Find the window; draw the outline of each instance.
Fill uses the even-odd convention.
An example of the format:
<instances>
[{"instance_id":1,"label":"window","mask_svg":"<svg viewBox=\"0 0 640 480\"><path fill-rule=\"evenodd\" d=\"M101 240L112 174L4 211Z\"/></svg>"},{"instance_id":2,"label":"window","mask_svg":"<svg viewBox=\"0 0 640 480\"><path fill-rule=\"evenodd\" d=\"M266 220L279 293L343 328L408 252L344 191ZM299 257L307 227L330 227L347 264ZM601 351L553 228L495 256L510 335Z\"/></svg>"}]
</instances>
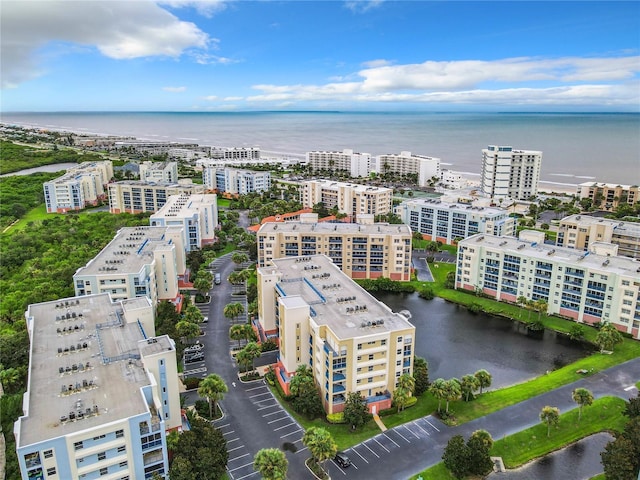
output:
<instances>
[{"instance_id":1,"label":"window","mask_svg":"<svg viewBox=\"0 0 640 480\"><path fill-rule=\"evenodd\" d=\"M47 469L47 476L51 476L56 475L56 468L54 467L52 467Z\"/></svg>"},{"instance_id":2,"label":"window","mask_svg":"<svg viewBox=\"0 0 640 480\"><path fill-rule=\"evenodd\" d=\"M397 342L400 343L402 342L402 336L398 336L397 338Z\"/></svg>"},{"instance_id":3,"label":"window","mask_svg":"<svg viewBox=\"0 0 640 480\"><path fill-rule=\"evenodd\" d=\"M75 442L74 445L74 450L79 450L83 448L83 442L81 441L79 442Z\"/></svg>"},{"instance_id":4,"label":"window","mask_svg":"<svg viewBox=\"0 0 640 480\"><path fill-rule=\"evenodd\" d=\"M119 430L115 432L116 438L120 438L124 437L124 432L121 428L121 430Z\"/></svg>"},{"instance_id":5,"label":"window","mask_svg":"<svg viewBox=\"0 0 640 480\"><path fill-rule=\"evenodd\" d=\"M101 468L99 472L100 476L103 476L108 475L108 468Z\"/></svg>"},{"instance_id":6,"label":"window","mask_svg":"<svg viewBox=\"0 0 640 480\"><path fill-rule=\"evenodd\" d=\"M44 459L53 457L53 451L51 450L47 450L43 452Z\"/></svg>"},{"instance_id":7,"label":"window","mask_svg":"<svg viewBox=\"0 0 640 480\"><path fill-rule=\"evenodd\" d=\"M126 447L124 446L120 446L117 448L117 452L120 453L124 452L126 451Z\"/></svg>"},{"instance_id":8,"label":"window","mask_svg":"<svg viewBox=\"0 0 640 480\"><path fill-rule=\"evenodd\" d=\"M119 467L123 467L121 468L127 467L127 461L124 461L119 463Z\"/></svg>"},{"instance_id":9,"label":"window","mask_svg":"<svg viewBox=\"0 0 640 480\"><path fill-rule=\"evenodd\" d=\"M97 458L99 461L107 459L106 458L106 452L101 452L97 454Z\"/></svg>"},{"instance_id":10,"label":"window","mask_svg":"<svg viewBox=\"0 0 640 480\"><path fill-rule=\"evenodd\" d=\"M368 358L369 360L373 360L374 358L374 354L369 354Z\"/></svg>"}]
</instances>

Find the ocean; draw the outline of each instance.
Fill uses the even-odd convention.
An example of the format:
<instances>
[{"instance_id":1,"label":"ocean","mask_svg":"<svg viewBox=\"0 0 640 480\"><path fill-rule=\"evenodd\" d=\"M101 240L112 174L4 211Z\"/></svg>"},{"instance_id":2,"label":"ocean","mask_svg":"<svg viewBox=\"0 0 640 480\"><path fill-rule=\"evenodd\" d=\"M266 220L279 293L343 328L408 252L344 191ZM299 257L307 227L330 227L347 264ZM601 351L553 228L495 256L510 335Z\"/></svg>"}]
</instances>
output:
<instances>
[{"instance_id":1,"label":"ocean","mask_svg":"<svg viewBox=\"0 0 640 480\"><path fill-rule=\"evenodd\" d=\"M404 151L440 158L444 168L464 173L469 178L479 177L481 165L481 149L491 144L506 145L525 150L541 150L543 154L541 180L548 186L563 186L592 181L640 185L640 114L632 113L420 113L340 112L244 112L240 113L180 112L72 112L66 113L1 113L1 123L86 133L131 136L144 140L190 142L218 146L259 146L266 154L303 155L306 151L351 149L376 155Z\"/></svg>"}]
</instances>

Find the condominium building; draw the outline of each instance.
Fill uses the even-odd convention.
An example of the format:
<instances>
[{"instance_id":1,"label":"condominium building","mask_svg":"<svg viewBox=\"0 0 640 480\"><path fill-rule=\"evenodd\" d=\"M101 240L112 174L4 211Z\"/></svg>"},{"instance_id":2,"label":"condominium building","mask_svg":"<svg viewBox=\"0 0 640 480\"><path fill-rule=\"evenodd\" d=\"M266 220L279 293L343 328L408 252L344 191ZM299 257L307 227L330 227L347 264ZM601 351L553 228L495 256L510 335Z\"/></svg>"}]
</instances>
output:
<instances>
[{"instance_id":1,"label":"condominium building","mask_svg":"<svg viewBox=\"0 0 640 480\"><path fill-rule=\"evenodd\" d=\"M48 213L64 213L82 209L95 204L106 198L106 187L113 176L113 167L111 161L100 161L98 162L84 162L68 170L64 175L43 184L45 202Z\"/></svg>"},{"instance_id":2,"label":"condominium building","mask_svg":"<svg viewBox=\"0 0 640 480\"><path fill-rule=\"evenodd\" d=\"M640 263L634 259L612 255L612 249L602 244L597 244L589 251L585 252L567 248L544 244L544 232L524 232L520 233L520 238L477 234L459 243L456 277L456 287L481 292L495 299L515 303L520 296L533 300L545 300L549 314L555 314L581 322L591 324L603 321L611 322L620 330L640 339Z\"/></svg>"},{"instance_id":3,"label":"condominium building","mask_svg":"<svg viewBox=\"0 0 640 480\"><path fill-rule=\"evenodd\" d=\"M484 194L495 200L506 199L525 200L537 194L538 184L541 170L542 156L542 151L515 150L510 146L499 146L491 145L482 150L481 190Z\"/></svg>"},{"instance_id":4,"label":"condominium building","mask_svg":"<svg viewBox=\"0 0 640 480\"><path fill-rule=\"evenodd\" d=\"M168 471L166 431L182 429L175 344L167 335L155 337L153 306L146 297L113 302L107 294L71 298L30 305L25 315L31 344L28 385L23 401L24 414L14 425L18 461L23 479L150 479L155 473L163 477Z\"/></svg>"},{"instance_id":5,"label":"condominium building","mask_svg":"<svg viewBox=\"0 0 640 480\"><path fill-rule=\"evenodd\" d=\"M354 152L352 149L345 149L341 152L335 151L314 151L306 153L306 161L313 171L323 170L328 171L348 171L351 177L367 177L372 169L372 161L371 154Z\"/></svg>"},{"instance_id":6,"label":"condominium building","mask_svg":"<svg viewBox=\"0 0 640 480\"><path fill-rule=\"evenodd\" d=\"M356 218L361 214L386 215L392 211L392 198L393 190L385 187L375 187L364 185L330 181L321 179L302 182L301 201L304 208L310 208L319 203L323 203L326 208L330 210L336 207L340 212Z\"/></svg>"},{"instance_id":7,"label":"condominium building","mask_svg":"<svg viewBox=\"0 0 640 480\"><path fill-rule=\"evenodd\" d=\"M321 254L328 256L348 277L358 279L372 279L383 277L401 281L409 281L411 277L411 245L412 235L408 225L392 225L384 223L357 224L351 223L319 223L317 214L303 214L300 221L264 223L257 232L258 252L258 266L268 266L273 259Z\"/></svg>"},{"instance_id":8,"label":"condominium building","mask_svg":"<svg viewBox=\"0 0 640 480\"><path fill-rule=\"evenodd\" d=\"M178 180L178 175L177 162L155 162L147 161L140 164L139 167L140 180L144 182L155 183L176 183Z\"/></svg>"},{"instance_id":9,"label":"condominium building","mask_svg":"<svg viewBox=\"0 0 640 480\"><path fill-rule=\"evenodd\" d=\"M578 185L577 194L580 199L588 198L592 200L594 206L602 210L611 211L617 209L619 205L624 204L632 205L640 202L640 187L637 185L625 185L605 183L587 182Z\"/></svg>"},{"instance_id":10,"label":"condominium building","mask_svg":"<svg viewBox=\"0 0 640 480\"><path fill-rule=\"evenodd\" d=\"M404 223L408 225L413 232L420 232L425 239L450 244L478 233L486 233L509 236L515 235L517 222L516 218L510 216L506 210L495 207L482 207L459 203L450 203L435 199L417 199L406 201L396 207L396 211Z\"/></svg>"},{"instance_id":11,"label":"condominium building","mask_svg":"<svg viewBox=\"0 0 640 480\"><path fill-rule=\"evenodd\" d=\"M73 276L75 294L79 296L103 293L109 293L114 300L147 296L155 307L159 300L173 300L179 295L178 280L184 277L186 270L186 261L182 227L177 226L157 227L123 227L107 246L83 267L79 268Z\"/></svg>"},{"instance_id":12,"label":"condominium building","mask_svg":"<svg viewBox=\"0 0 640 480\"><path fill-rule=\"evenodd\" d=\"M261 155L260 147L210 147L209 156L214 159L231 160L259 160Z\"/></svg>"},{"instance_id":13,"label":"condominium building","mask_svg":"<svg viewBox=\"0 0 640 480\"><path fill-rule=\"evenodd\" d=\"M166 204L157 212L150 216L150 225L162 227L167 226L176 226L182 228L183 236L183 241L186 251L201 249L203 245L213 243L215 239L215 229L218 224L217 196L213 194L206 194L188 195L184 194L169 197Z\"/></svg>"},{"instance_id":14,"label":"condominium building","mask_svg":"<svg viewBox=\"0 0 640 480\"><path fill-rule=\"evenodd\" d=\"M415 155L408 151L403 151L399 154L387 154L378 156L376 162L377 171L382 175L390 173L401 175L415 175L418 186L423 187L427 186L430 180L435 177L437 182L441 176L441 163L440 158L431 157L427 156Z\"/></svg>"},{"instance_id":15,"label":"condominium building","mask_svg":"<svg viewBox=\"0 0 640 480\"><path fill-rule=\"evenodd\" d=\"M266 171L259 171L245 170L225 167L221 168L215 166L209 165L203 169L203 181L208 189L215 190L219 193L227 193L235 195L244 195L255 192L261 192L268 191L271 186L271 179L270 172Z\"/></svg>"},{"instance_id":16,"label":"condominium building","mask_svg":"<svg viewBox=\"0 0 640 480\"><path fill-rule=\"evenodd\" d=\"M187 195L204 193L205 187L202 185L184 182L178 183L150 183L143 181L128 180L109 184L109 200L110 212L115 214L120 213L134 213L155 212L165 205L169 196L186 194Z\"/></svg>"},{"instance_id":17,"label":"condominium building","mask_svg":"<svg viewBox=\"0 0 640 480\"><path fill-rule=\"evenodd\" d=\"M588 250L594 242L602 242L617 245L617 255L640 259L640 224L631 222L603 218L580 214L566 217L560 221L556 245L581 250Z\"/></svg>"},{"instance_id":18,"label":"condominium building","mask_svg":"<svg viewBox=\"0 0 640 480\"><path fill-rule=\"evenodd\" d=\"M397 379L403 374L412 374L415 337L415 328L403 315L393 312L354 282L325 255L277 259L272 261L272 265L258 268L258 298L260 327L264 332L276 334L280 351L276 377L287 392L291 376L299 365L311 366L326 412L331 413L343 411L347 393L356 392L365 398L370 410L375 413L390 406Z\"/></svg>"}]
</instances>

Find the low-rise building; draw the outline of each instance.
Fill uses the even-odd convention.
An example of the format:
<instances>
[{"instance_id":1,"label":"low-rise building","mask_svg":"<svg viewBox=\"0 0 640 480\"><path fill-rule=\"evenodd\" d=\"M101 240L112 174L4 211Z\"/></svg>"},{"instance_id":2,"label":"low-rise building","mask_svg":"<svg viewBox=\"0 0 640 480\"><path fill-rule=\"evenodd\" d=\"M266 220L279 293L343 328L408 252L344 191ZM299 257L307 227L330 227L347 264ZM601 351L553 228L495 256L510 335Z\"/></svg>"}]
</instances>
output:
<instances>
[{"instance_id":1,"label":"low-rise building","mask_svg":"<svg viewBox=\"0 0 640 480\"><path fill-rule=\"evenodd\" d=\"M556 243L557 245L580 250L589 250L592 244L596 242L602 242L617 245L617 255L640 259L640 224L631 222L602 218L581 214L565 217L560 221Z\"/></svg>"},{"instance_id":2,"label":"low-rise building","mask_svg":"<svg viewBox=\"0 0 640 480\"><path fill-rule=\"evenodd\" d=\"M348 172L351 177L367 177L372 169L372 161L371 154L354 152L352 149L345 149L341 152L335 151L314 151L306 153L306 161L313 171L317 171L321 170L328 171L343 171Z\"/></svg>"},{"instance_id":3,"label":"low-rise building","mask_svg":"<svg viewBox=\"0 0 640 480\"><path fill-rule=\"evenodd\" d=\"M210 165L203 168L203 181L209 190L215 190L219 193L227 193L233 195L245 195L251 193L268 191L271 186L271 177L269 171L256 171L239 169L224 167L226 168L220 168Z\"/></svg>"},{"instance_id":4,"label":"low-rise building","mask_svg":"<svg viewBox=\"0 0 640 480\"><path fill-rule=\"evenodd\" d=\"M486 233L509 236L515 235L517 222L516 218L509 216L508 211L497 207L488 207L474 206L470 204L444 202L439 199L415 199L406 201L396 207L396 211L404 223L408 225L413 232L419 232L426 240L439 241L446 244L452 244L477 233Z\"/></svg>"},{"instance_id":5,"label":"low-rise building","mask_svg":"<svg viewBox=\"0 0 640 480\"><path fill-rule=\"evenodd\" d=\"M640 340L640 262L630 258L612 255L612 249L602 244L595 244L592 251L583 252L573 249L544 244L544 232L523 231L519 238L477 234L459 242L456 276L456 288L480 292L498 300L516 303L519 297L546 302L546 312L586 323L611 322L620 330Z\"/></svg>"},{"instance_id":6,"label":"low-rise building","mask_svg":"<svg viewBox=\"0 0 640 480\"><path fill-rule=\"evenodd\" d=\"M186 260L182 227L175 226L159 227L138 226L122 228L108 245L83 267L79 268L73 276L75 294L79 296L103 293L109 293L114 300L118 300L145 296L149 298L154 306L161 300L175 300L179 294L178 280L184 277L186 270Z\"/></svg>"},{"instance_id":7,"label":"low-rise building","mask_svg":"<svg viewBox=\"0 0 640 480\"><path fill-rule=\"evenodd\" d=\"M178 180L178 175L177 162L155 162L147 161L139 164L139 170L140 180L149 183L176 183Z\"/></svg>"},{"instance_id":8,"label":"low-rise building","mask_svg":"<svg viewBox=\"0 0 640 480\"><path fill-rule=\"evenodd\" d=\"M224 147L212 146L209 151L209 156L214 159L231 160L259 160L261 156L261 151L259 147Z\"/></svg>"},{"instance_id":9,"label":"low-rise building","mask_svg":"<svg viewBox=\"0 0 640 480\"><path fill-rule=\"evenodd\" d=\"M164 477L168 472L166 431L182 429L175 344L167 335L155 337L153 306L147 298L112 302L108 294L72 298L30 305L25 315L31 344L28 383L23 402L24 414L14 425L18 461L23 479L81 479L108 478L148 479L157 474Z\"/></svg>"},{"instance_id":10,"label":"low-rise building","mask_svg":"<svg viewBox=\"0 0 640 480\"><path fill-rule=\"evenodd\" d=\"M362 214L385 215L392 211L392 200L393 190L385 187L375 187L364 185L324 180L310 180L301 183L301 201L304 208L310 208L319 203L323 203L327 209L337 208L339 212L355 218Z\"/></svg>"},{"instance_id":11,"label":"low-rise building","mask_svg":"<svg viewBox=\"0 0 640 480\"><path fill-rule=\"evenodd\" d=\"M390 407L397 380L403 374L412 374L415 343L415 328L403 315L395 313L359 286L345 274L325 255L277 259L272 261L272 265L258 268L258 292L259 320L262 331L277 336L280 354L276 375L283 388L288 391L289 380L299 365L310 365L327 413L342 412L348 392L356 392L365 398L370 410L375 413Z\"/></svg>"},{"instance_id":12,"label":"low-rise building","mask_svg":"<svg viewBox=\"0 0 640 480\"><path fill-rule=\"evenodd\" d=\"M411 248L412 234L407 225L395 225L383 223L340 223L318 222L318 214L302 214L300 221L274 222L262 224L257 234L258 250L258 266L268 266L272 260L287 257L307 256L321 254L328 256L348 277L356 279L372 279L383 277L399 281L409 281L411 277Z\"/></svg>"},{"instance_id":13,"label":"low-rise building","mask_svg":"<svg viewBox=\"0 0 640 480\"><path fill-rule=\"evenodd\" d=\"M391 173L399 175L415 175L418 186L423 187L428 186L433 178L437 182L441 176L441 162L440 158L419 155L415 155L408 151L403 151L399 154L391 154L379 155L376 160L376 169L382 175Z\"/></svg>"},{"instance_id":14,"label":"low-rise building","mask_svg":"<svg viewBox=\"0 0 640 480\"><path fill-rule=\"evenodd\" d=\"M181 227L183 232L183 241L186 251L201 249L203 245L215 242L215 230L218 224L217 196L213 194L199 194L197 195L183 195L171 196L163 207L150 217L150 225L162 227L167 226L174 226Z\"/></svg>"},{"instance_id":15,"label":"low-rise building","mask_svg":"<svg viewBox=\"0 0 640 480\"><path fill-rule=\"evenodd\" d=\"M168 198L173 195L181 195L202 194L205 190L205 186L187 182L173 183L151 183L139 180L126 180L109 184L109 202L110 212L115 214L120 213L133 213L156 212L166 203Z\"/></svg>"},{"instance_id":16,"label":"low-rise building","mask_svg":"<svg viewBox=\"0 0 640 480\"><path fill-rule=\"evenodd\" d=\"M618 208L619 205L624 204L633 205L640 202L640 187L637 185L625 185L606 183L586 182L578 185L577 194L580 199L590 199L595 207L601 210L612 211Z\"/></svg>"},{"instance_id":17,"label":"low-rise building","mask_svg":"<svg viewBox=\"0 0 640 480\"><path fill-rule=\"evenodd\" d=\"M68 170L64 175L43 184L45 202L48 213L64 213L78 210L95 205L100 201L106 199L106 187L113 176L113 167L111 161L99 161L97 162L84 162L79 165Z\"/></svg>"}]
</instances>

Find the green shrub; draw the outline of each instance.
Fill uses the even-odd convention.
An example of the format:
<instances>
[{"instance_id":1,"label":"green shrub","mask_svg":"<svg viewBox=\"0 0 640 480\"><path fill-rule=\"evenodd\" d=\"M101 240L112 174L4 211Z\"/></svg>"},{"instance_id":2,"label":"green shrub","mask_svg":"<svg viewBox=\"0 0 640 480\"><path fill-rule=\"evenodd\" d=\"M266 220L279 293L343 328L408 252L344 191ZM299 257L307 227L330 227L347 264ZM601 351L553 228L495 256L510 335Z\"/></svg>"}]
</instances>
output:
<instances>
[{"instance_id":1,"label":"green shrub","mask_svg":"<svg viewBox=\"0 0 640 480\"><path fill-rule=\"evenodd\" d=\"M397 413L397 408L393 407L391 408L382 410L377 414L381 417L384 417L396 414Z\"/></svg>"},{"instance_id":2,"label":"green shrub","mask_svg":"<svg viewBox=\"0 0 640 480\"><path fill-rule=\"evenodd\" d=\"M183 380L183 382L187 390L195 389L198 388L202 380L201 378L193 377L188 377Z\"/></svg>"},{"instance_id":3,"label":"green shrub","mask_svg":"<svg viewBox=\"0 0 640 480\"><path fill-rule=\"evenodd\" d=\"M338 413L327 414L326 417L328 422L332 424L341 424L346 423L344 417L344 413L342 412L336 412Z\"/></svg>"},{"instance_id":4,"label":"green shrub","mask_svg":"<svg viewBox=\"0 0 640 480\"><path fill-rule=\"evenodd\" d=\"M405 407L405 409L415 405L418 401L418 397L414 396L411 396L407 401Z\"/></svg>"},{"instance_id":5,"label":"green shrub","mask_svg":"<svg viewBox=\"0 0 640 480\"><path fill-rule=\"evenodd\" d=\"M468 311L473 314L477 314L483 311L483 308L481 304L474 302L467 306Z\"/></svg>"},{"instance_id":6,"label":"green shrub","mask_svg":"<svg viewBox=\"0 0 640 480\"><path fill-rule=\"evenodd\" d=\"M262 343L261 344L262 352L264 352L273 351L278 349L278 345L273 341L269 340Z\"/></svg>"}]
</instances>

